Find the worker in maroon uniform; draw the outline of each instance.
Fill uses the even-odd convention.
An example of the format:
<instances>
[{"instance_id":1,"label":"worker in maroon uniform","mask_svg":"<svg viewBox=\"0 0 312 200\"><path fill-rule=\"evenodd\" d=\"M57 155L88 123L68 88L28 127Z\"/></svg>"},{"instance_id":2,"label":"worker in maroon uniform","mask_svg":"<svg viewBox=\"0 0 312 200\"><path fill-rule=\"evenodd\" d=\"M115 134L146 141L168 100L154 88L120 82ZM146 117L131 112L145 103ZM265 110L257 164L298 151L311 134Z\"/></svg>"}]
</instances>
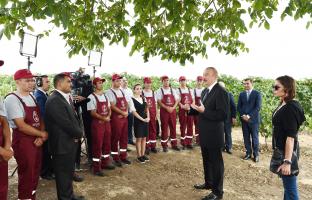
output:
<instances>
[{"instance_id":1,"label":"worker in maroon uniform","mask_svg":"<svg viewBox=\"0 0 312 200\"><path fill-rule=\"evenodd\" d=\"M112 88L106 91L106 95L110 101L112 113L111 118L111 128L112 132L111 139L111 152L114 162L116 166L120 167L124 164L128 165L132 163L127 159L128 130L128 107L133 108L133 104L132 99L128 98L121 89L121 81L122 77L115 73L112 77ZM134 109L129 109L132 110Z\"/></svg>"},{"instance_id":2,"label":"worker in maroon uniform","mask_svg":"<svg viewBox=\"0 0 312 200\"><path fill-rule=\"evenodd\" d=\"M163 152L167 152L168 150L168 145L167 143L169 139L168 134L168 127L170 130L170 137L171 145L173 150L180 151L179 147L177 146L176 129L176 108L179 102L178 96L177 95L175 91L170 86L170 84L168 76L162 76L161 79L163 86L159 89L157 90L156 94L156 98L158 103L160 107L161 132L161 144L163 148Z\"/></svg>"},{"instance_id":3,"label":"worker in maroon uniform","mask_svg":"<svg viewBox=\"0 0 312 200\"><path fill-rule=\"evenodd\" d=\"M18 199L36 199L36 190L38 183L41 168L42 150L42 144L48 137L48 133L44 129L44 125L40 116L39 107L34 97L31 93L33 91L35 82L34 81L32 73L26 69L22 69L17 71L14 75L17 91L14 92L7 95L5 99L5 107L7 118L11 128L13 129L13 138L12 145L14 152L14 156L18 166Z\"/></svg>"},{"instance_id":4,"label":"worker in maroon uniform","mask_svg":"<svg viewBox=\"0 0 312 200\"><path fill-rule=\"evenodd\" d=\"M101 169L108 169L110 170L116 168L110 163L111 140L111 132L110 119L111 113L110 104L108 99L103 92L103 84L105 80L98 77L93 80L93 84L95 89L95 91L87 97L91 100L87 103L87 109L90 113L92 118L91 128L92 136L92 149L93 173L98 176L105 176Z\"/></svg>"},{"instance_id":5,"label":"worker in maroon uniform","mask_svg":"<svg viewBox=\"0 0 312 200\"><path fill-rule=\"evenodd\" d=\"M197 79L196 83L196 87L194 89L194 93L195 105L199 106L201 105L200 100L201 102L201 95L203 88L203 78L202 76L198 76ZM194 117L195 132L196 144L199 145L199 137L198 120L198 115L197 115L195 116Z\"/></svg>"},{"instance_id":6,"label":"worker in maroon uniform","mask_svg":"<svg viewBox=\"0 0 312 200\"><path fill-rule=\"evenodd\" d=\"M182 75L179 79L180 87L178 88L179 102L179 120L180 124L181 142L183 149L187 148L188 149L193 149L192 143L193 133L193 116L187 114L190 109L190 105L194 102L194 97L192 91L187 87L186 82L186 78Z\"/></svg>"},{"instance_id":7,"label":"worker in maroon uniform","mask_svg":"<svg viewBox=\"0 0 312 200\"><path fill-rule=\"evenodd\" d=\"M142 92L143 95L146 99L149 110L150 115L149 128L149 132L146 144L146 154L149 154L149 152L157 153L156 144L156 120L157 110L156 97L153 90L152 89L152 82L151 78L147 77L145 77L143 81L144 81L144 89Z\"/></svg>"},{"instance_id":8,"label":"worker in maroon uniform","mask_svg":"<svg viewBox=\"0 0 312 200\"><path fill-rule=\"evenodd\" d=\"M2 99L0 99L0 200L5 200L7 199L8 191L8 160L13 156L13 152L11 148L11 135L8 123L5 117L5 115L3 103Z\"/></svg>"}]
</instances>

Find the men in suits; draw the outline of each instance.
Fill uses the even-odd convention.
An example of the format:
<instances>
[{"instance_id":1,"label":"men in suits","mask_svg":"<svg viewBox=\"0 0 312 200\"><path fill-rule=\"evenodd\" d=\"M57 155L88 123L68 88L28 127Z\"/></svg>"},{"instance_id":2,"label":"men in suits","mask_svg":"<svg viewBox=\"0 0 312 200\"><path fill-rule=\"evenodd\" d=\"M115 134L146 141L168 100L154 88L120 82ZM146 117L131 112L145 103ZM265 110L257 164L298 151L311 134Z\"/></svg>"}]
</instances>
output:
<instances>
[{"instance_id":1,"label":"men in suits","mask_svg":"<svg viewBox=\"0 0 312 200\"><path fill-rule=\"evenodd\" d=\"M50 86L50 82L47 75L44 75L36 77L36 89L34 93L34 95L36 99L40 109L40 113L43 119L44 119L45 113L45 104L47 100L49 87ZM47 141L43 143L42 157L41 176L41 178L48 180L53 180L54 178L51 155L49 152L48 146L48 142Z\"/></svg>"},{"instance_id":2,"label":"men in suits","mask_svg":"<svg viewBox=\"0 0 312 200\"><path fill-rule=\"evenodd\" d=\"M78 146L78 140L82 137L83 131L73 104L73 101L70 95L71 89L71 80L68 74L63 73L55 75L53 83L56 90L48 98L47 103L46 101L45 120L46 128L49 134L49 145L52 155L52 159L55 176L58 200L83 200L84 196L74 196L72 183L73 179L75 157Z\"/></svg>"},{"instance_id":3,"label":"men in suits","mask_svg":"<svg viewBox=\"0 0 312 200\"><path fill-rule=\"evenodd\" d=\"M232 154L232 135L231 137L232 126L234 126L236 121L236 107L233 95L232 93L228 91L228 96L230 104L226 119L224 123L225 142L225 144L223 150L229 154ZM224 82L219 82L219 85L226 89Z\"/></svg>"},{"instance_id":4,"label":"men in suits","mask_svg":"<svg viewBox=\"0 0 312 200\"><path fill-rule=\"evenodd\" d=\"M248 78L243 81L245 91L240 93L238 101L237 109L240 114L241 118L244 141L246 150L246 154L243 160L247 160L251 158L252 152L254 157L254 162L259 162L259 130L260 118L261 100L262 102L261 94L257 91L253 89L253 83L252 79Z\"/></svg>"},{"instance_id":5,"label":"men in suits","mask_svg":"<svg viewBox=\"0 0 312 200\"><path fill-rule=\"evenodd\" d=\"M12 145L14 152L14 156L18 166L18 199L36 199L36 191L39 179L42 155L42 143L48 138L48 134L44 129L43 121L40 115L39 107L35 98L32 94L35 84L32 73L26 69L22 69L15 72L14 77L16 84L17 91L14 92L7 95L5 99L5 105L6 115L10 126L13 130L13 138Z\"/></svg>"},{"instance_id":6,"label":"men in suits","mask_svg":"<svg viewBox=\"0 0 312 200\"><path fill-rule=\"evenodd\" d=\"M203 198L203 200L217 200L223 198L223 190L224 168L222 153L222 149L224 145L224 122L227 116L229 101L227 93L217 82L218 77L218 73L216 69L212 67L207 67L203 73L204 81L207 86L203 91L201 97L201 105L199 106L192 104L191 107L199 112L199 128L200 144L202 153L205 179L205 183L194 185L195 189L212 189L211 193Z\"/></svg>"}]
</instances>

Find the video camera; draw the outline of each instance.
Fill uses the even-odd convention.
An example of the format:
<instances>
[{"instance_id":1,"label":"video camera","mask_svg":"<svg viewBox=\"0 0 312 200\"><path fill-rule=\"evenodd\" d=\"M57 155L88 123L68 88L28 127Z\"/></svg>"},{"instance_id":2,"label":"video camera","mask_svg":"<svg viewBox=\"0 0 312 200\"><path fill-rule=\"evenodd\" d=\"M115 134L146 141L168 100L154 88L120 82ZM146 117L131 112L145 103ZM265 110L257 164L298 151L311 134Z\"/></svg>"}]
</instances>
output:
<instances>
[{"instance_id":1,"label":"video camera","mask_svg":"<svg viewBox=\"0 0 312 200\"><path fill-rule=\"evenodd\" d=\"M90 76L91 75L85 74L84 75L84 71L81 67L78 71L74 72L71 73L72 79L72 94L81 96L86 97L92 93L93 92L92 83Z\"/></svg>"}]
</instances>

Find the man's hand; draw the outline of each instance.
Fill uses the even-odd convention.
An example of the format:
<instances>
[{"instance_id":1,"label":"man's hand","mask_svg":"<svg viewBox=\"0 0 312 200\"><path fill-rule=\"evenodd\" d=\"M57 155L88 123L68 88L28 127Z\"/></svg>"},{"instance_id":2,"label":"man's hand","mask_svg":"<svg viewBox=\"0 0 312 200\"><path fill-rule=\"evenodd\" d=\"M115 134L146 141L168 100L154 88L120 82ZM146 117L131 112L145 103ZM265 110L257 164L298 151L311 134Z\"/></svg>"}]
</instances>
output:
<instances>
[{"instance_id":1,"label":"man's hand","mask_svg":"<svg viewBox=\"0 0 312 200\"><path fill-rule=\"evenodd\" d=\"M192 104L191 107L196 110L200 113L203 113L205 110L205 108L203 104L202 104L199 106L198 106L194 104Z\"/></svg>"},{"instance_id":2,"label":"man's hand","mask_svg":"<svg viewBox=\"0 0 312 200\"><path fill-rule=\"evenodd\" d=\"M172 113L174 109L173 107L168 107L167 110L167 112Z\"/></svg>"},{"instance_id":3,"label":"man's hand","mask_svg":"<svg viewBox=\"0 0 312 200\"><path fill-rule=\"evenodd\" d=\"M128 112L123 112L122 115L123 116L126 118L128 117Z\"/></svg>"},{"instance_id":4,"label":"man's hand","mask_svg":"<svg viewBox=\"0 0 312 200\"><path fill-rule=\"evenodd\" d=\"M7 161L11 159L14 153L12 149L3 149L3 152L1 156L0 155L0 160L1 158L5 161Z\"/></svg>"},{"instance_id":5,"label":"man's hand","mask_svg":"<svg viewBox=\"0 0 312 200\"><path fill-rule=\"evenodd\" d=\"M103 119L102 120L106 122L109 122L110 121L110 117L108 115L107 117L103 117Z\"/></svg>"},{"instance_id":6,"label":"man's hand","mask_svg":"<svg viewBox=\"0 0 312 200\"><path fill-rule=\"evenodd\" d=\"M85 100L86 98L82 96L76 95L78 96L73 96L73 100L76 101L80 102L81 101Z\"/></svg>"},{"instance_id":7,"label":"man's hand","mask_svg":"<svg viewBox=\"0 0 312 200\"><path fill-rule=\"evenodd\" d=\"M236 118L232 118L232 125L235 126L236 122Z\"/></svg>"},{"instance_id":8,"label":"man's hand","mask_svg":"<svg viewBox=\"0 0 312 200\"><path fill-rule=\"evenodd\" d=\"M189 104L185 104L183 109L188 111L189 109L190 111L190 105Z\"/></svg>"},{"instance_id":9,"label":"man's hand","mask_svg":"<svg viewBox=\"0 0 312 200\"><path fill-rule=\"evenodd\" d=\"M44 131L42 131L41 138L44 142L45 141L48 139L48 132Z\"/></svg>"},{"instance_id":10,"label":"man's hand","mask_svg":"<svg viewBox=\"0 0 312 200\"><path fill-rule=\"evenodd\" d=\"M149 123L150 119L151 118L147 118L143 120L147 123Z\"/></svg>"},{"instance_id":11,"label":"man's hand","mask_svg":"<svg viewBox=\"0 0 312 200\"><path fill-rule=\"evenodd\" d=\"M38 137L39 138L36 138L34 142L35 146L39 147L42 146L43 142L44 142L42 138Z\"/></svg>"}]
</instances>

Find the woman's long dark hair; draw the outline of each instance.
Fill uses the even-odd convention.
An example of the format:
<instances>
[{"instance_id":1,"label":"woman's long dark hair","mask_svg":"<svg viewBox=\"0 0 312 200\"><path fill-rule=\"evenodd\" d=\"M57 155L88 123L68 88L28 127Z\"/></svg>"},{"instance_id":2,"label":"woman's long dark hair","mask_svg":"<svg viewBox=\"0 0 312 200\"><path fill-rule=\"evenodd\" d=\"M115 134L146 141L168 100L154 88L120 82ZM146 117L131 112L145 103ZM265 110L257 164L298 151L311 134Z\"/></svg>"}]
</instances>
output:
<instances>
[{"instance_id":1,"label":"woman's long dark hair","mask_svg":"<svg viewBox=\"0 0 312 200\"><path fill-rule=\"evenodd\" d=\"M285 75L277 78L276 81L280 82L280 84L284 87L284 91L286 94L284 101L287 102L294 99L296 95L296 82L292 77Z\"/></svg>"}]
</instances>

